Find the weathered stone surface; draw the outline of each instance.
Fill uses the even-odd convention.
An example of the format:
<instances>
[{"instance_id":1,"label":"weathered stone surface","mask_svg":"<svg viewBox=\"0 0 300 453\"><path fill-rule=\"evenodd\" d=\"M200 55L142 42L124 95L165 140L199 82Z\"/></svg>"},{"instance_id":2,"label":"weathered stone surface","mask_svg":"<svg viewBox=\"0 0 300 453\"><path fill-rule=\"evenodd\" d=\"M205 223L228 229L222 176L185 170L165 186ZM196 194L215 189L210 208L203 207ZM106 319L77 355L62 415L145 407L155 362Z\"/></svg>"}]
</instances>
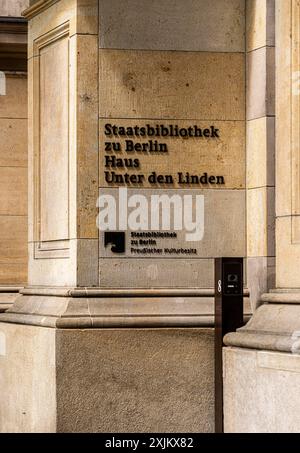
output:
<instances>
[{"instance_id":1,"label":"weathered stone surface","mask_svg":"<svg viewBox=\"0 0 300 453\"><path fill-rule=\"evenodd\" d=\"M77 35L71 38L71 44L74 48L74 52L77 56L77 79L74 87L73 85L74 95L77 99L77 107L75 131L73 133L77 154L76 160L74 163L78 168L73 170L78 179L76 204L77 206L73 208L77 215L76 229L78 238L98 238L98 232L95 221L97 214L98 178L99 175L98 170L99 151L98 146L99 141L98 118L98 40L97 36L84 35Z\"/></svg>"},{"instance_id":2,"label":"weathered stone surface","mask_svg":"<svg viewBox=\"0 0 300 453\"><path fill-rule=\"evenodd\" d=\"M35 43L35 40L39 38L44 34L48 33L63 24L68 23L70 33L70 37L76 34L91 34L93 35L98 34L98 0L61 0L58 2L54 2L50 7L45 10L43 14L39 14L32 18L29 23L28 56L30 58L38 53Z\"/></svg>"},{"instance_id":3,"label":"weathered stone surface","mask_svg":"<svg viewBox=\"0 0 300 453\"><path fill-rule=\"evenodd\" d=\"M275 257L247 257L247 287L249 288L251 307L253 311L262 303L261 298L262 294L267 292L270 289L275 287Z\"/></svg>"},{"instance_id":4,"label":"weathered stone surface","mask_svg":"<svg viewBox=\"0 0 300 453\"><path fill-rule=\"evenodd\" d=\"M1 0L0 3L0 16L11 16L16 17L21 16L21 14L29 5L29 0Z\"/></svg>"},{"instance_id":5,"label":"weathered stone surface","mask_svg":"<svg viewBox=\"0 0 300 453\"><path fill-rule=\"evenodd\" d=\"M241 121L210 121L206 122L194 120L187 121L177 120L147 120L101 119L99 129L100 133L99 150L100 187L110 187L105 180L105 171L119 173L132 173L145 175L144 183L135 186L158 188L160 184L154 185L149 184L148 177L153 171L162 175L174 175L174 184L168 187L197 188L193 185L183 185L178 183L178 171L185 175L187 171L191 175L199 175L206 171L209 175L220 175L224 177L224 184L210 184L201 188L238 189L245 187L245 124ZM194 126L212 134L216 133L219 137L189 137L185 138L177 137L141 137L105 135L105 125L129 127L137 126L142 128L148 125L154 129L157 125L164 125L169 129L169 125L178 126L178 129L192 127L194 132ZM139 159L139 168L120 168L107 165L105 156L114 159ZM134 145L138 143L149 147L150 140L153 147L163 145L167 147L167 152L147 152L127 151L130 149L129 140ZM120 143L121 152L105 151L106 143ZM167 189L167 185L161 185L162 188Z\"/></svg>"},{"instance_id":6,"label":"weathered stone surface","mask_svg":"<svg viewBox=\"0 0 300 453\"><path fill-rule=\"evenodd\" d=\"M16 262L10 263L4 262L0 263L0 285L6 285L8 284L13 285L23 285L27 283L27 261L21 263Z\"/></svg>"},{"instance_id":7,"label":"weathered stone surface","mask_svg":"<svg viewBox=\"0 0 300 453\"><path fill-rule=\"evenodd\" d=\"M275 256L275 200L274 202L275 191L273 187L260 187L262 188L252 189L247 191L247 210L248 214L247 219L247 250L248 256Z\"/></svg>"},{"instance_id":8,"label":"weathered stone surface","mask_svg":"<svg viewBox=\"0 0 300 453\"><path fill-rule=\"evenodd\" d=\"M115 287L126 288L130 287L137 288L143 288L148 285L155 288L160 287L182 287L186 288L191 287L198 287L202 288L213 287L214 264L213 259L198 259L200 260L187 259L183 260L173 259L164 260L160 259L127 259L111 258L109 259L101 259L99 262L99 286L105 288Z\"/></svg>"},{"instance_id":9,"label":"weathered stone surface","mask_svg":"<svg viewBox=\"0 0 300 453\"><path fill-rule=\"evenodd\" d=\"M275 0L267 0L267 8L266 29L267 27L266 34L266 45L269 46L275 46L275 21L276 23L275 14L275 7L276 3Z\"/></svg>"},{"instance_id":10,"label":"weathered stone surface","mask_svg":"<svg viewBox=\"0 0 300 453\"><path fill-rule=\"evenodd\" d=\"M0 167L0 215L16 215L27 216L27 169L20 167Z\"/></svg>"},{"instance_id":11,"label":"weathered stone surface","mask_svg":"<svg viewBox=\"0 0 300 453\"><path fill-rule=\"evenodd\" d=\"M98 8L99 0L77 0L77 24L76 28L78 33L81 34L98 35L99 31L98 24Z\"/></svg>"},{"instance_id":12,"label":"weathered stone surface","mask_svg":"<svg viewBox=\"0 0 300 453\"><path fill-rule=\"evenodd\" d=\"M247 122L247 145L246 149L247 161L247 188L257 188L267 186L275 186L275 119L274 117L264 117Z\"/></svg>"},{"instance_id":13,"label":"weathered stone surface","mask_svg":"<svg viewBox=\"0 0 300 453\"><path fill-rule=\"evenodd\" d=\"M7 261L17 262L21 262L26 263L27 259L27 216L0 216L0 262Z\"/></svg>"},{"instance_id":14,"label":"weathered stone surface","mask_svg":"<svg viewBox=\"0 0 300 453\"><path fill-rule=\"evenodd\" d=\"M40 156L38 173L34 177L39 178L40 190L38 222L40 222L40 239L46 241L64 239L69 239L69 103L69 94L68 90L69 82L69 64L68 60L69 48L68 38L64 38L51 45L45 46L41 51L39 66L40 75L39 108L39 115L40 139L38 152Z\"/></svg>"},{"instance_id":15,"label":"weathered stone surface","mask_svg":"<svg viewBox=\"0 0 300 453\"><path fill-rule=\"evenodd\" d=\"M19 295L18 288L10 284L10 286L0 286L0 313L4 313L6 310L12 306L16 299Z\"/></svg>"},{"instance_id":16,"label":"weathered stone surface","mask_svg":"<svg viewBox=\"0 0 300 453\"><path fill-rule=\"evenodd\" d=\"M275 0L246 0L246 47L248 52L266 46L275 46Z\"/></svg>"},{"instance_id":17,"label":"weathered stone surface","mask_svg":"<svg viewBox=\"0 0 300 453\"><path fill-rule=\"evenodd\" d=\"M14 75L6 74L6 96L1 96L0 109L0 118L20 118L24 119L27 118L27 77L24 75Z\"/></svg>"},{"instance_id":18,"label":"weathered stone surface","mask_svg":"<svg viewBox=\"0 0 300 453\"><path fill-rule=\"evenodd\" d=\"M98 256L98 238L94 239L81 239L77 240L77 286L89 286L91 287L99 285L99 279Z\"/></svg>"},{"instance_id":19,"label":"weathered stone surface","mask_svg":"<svg viewBox=\"0 0 300 453\"><path fill-rule=\"evenodd\" d=\"M300 418L298 409L300 402L299 388L300 384L300 358L298 354L277 353L266 351L255 351L233 348L224 348L224 424L225 432L239 433L243 432L254 433L287 433L300 432Z\"/></svg>"},{"instance_id":20,"label":"weathered stone surface","mask_svg":"<svg viewBox=\"0 0 300 453\"><path fill-rule=\"evenodd\" d=\"M200 329L110 330L72 331L58 331L56 340L57 348L57 430L61 432L178 432L213 432L213 330ZM81 415L77 417L78 410Z\"/></svg>"},{"instance_id":21,"label":"weathered stone surface","mask_svg":"<svg viewBox=\"0 0 300 453\"><path fill-rule=\"evenodd\" d=\"M281 352L299 352L299 314L300 310L299 301L299 293L290 289L285 293L276 293L264 294L261 299L264 303L254 313L252 317L247 324L235 332L231 332L225 335L224 340L224 344L228 346L239 347L252 349L278 351Z\"/></svg>"},{"instance_id":22,"label":"weathered stone surface","mask_svg":"<svg viewBox=\"0 0 300 453\"><path fill-rule=\"evenodd\" d=\"M101 288L71 288L32 287L28 288L21 288L19 297L6 313L1 315L0 320L3 322L69 329L122 328L153 328L214 327L214 290L205 288L186 288L170 289L166 288L158 289L153 288L135 289L110 288L106 290ZM244 312L245 320L248 320L251 310L249 302L249 293L244 291ZM0 291L8 291L10 287L3 287Z\"/></svg>"},{"instance_id":23,"label":"weathered stone surface","mask_svg":"<svg viewBox=\"0 0 300 453\"><path fill-rule=\"evenodd\" d=\"M0 166L7 167L11 166L14 167L27 167L27 119L6 119L0 118Z\"/></svg>"},{"instance_id":24,"label":"weathered stone surface","mask_svg":"<svg viewBox=\"0 0 300 453\"><path fill-rule=\"evenodd\" d=\"M1 432L54 432L56 428L56 400L55 377L55 330L44 328L0 323L0 330L0 380L1 388L10 389L0 393L0 428Z\"/></svg>"},{"instance_id":25,"label":"weathered stone surface","mask_svg":"<svg viewBox=\"0 0 300 453\"><path fill-rule=\"evenodd\" d=\"M95 286L98 282L98 231L96 226L98 183L98 42L96 34L98 33L98 2L94 0L64 0L53 3L30 20L29 31L29 72L30 76L29 111L29 239L30 243L29 250L30 263L29 280L30 284Z\"/></svg>"},{"instance_id":26,"label":"weathered stone surface","mask_svg":"<svg viewBox=\"0 0 300 453\"><path fill-rule=\"evenodd\" d=\"M187 0L183 2L179 0L155 0L150 2L146 0L101 0L99 5L100 11L100 48L159 50L211 51L224 52L244 52L244 0L219 0L215 2L209 2L205 0Z\"/></svg>"},{"instance_id":27,"label":"weathered stone surface","mask_svg":"<svg viewBox=\"0 0 300 453\"><path fill-rule=\"evenodd\" d=\"M293 140L292 127L293 116L291 113L291 107L295 101L298 101L299 95L297 94L299 86L299 80L296 76L294 82L291 67L291 57L292 53L291 46L291 39L292 33L291 26L292 22L291 17L291 8L292 2L287 2L280 0L277 5L280 10L277 15L277 37L276 57L277 61L276 82L276 171L276 214L279 216L286 216L291 214L292 204L292 197L298 184L292 184L292 169L291 160L293 153L297 159L299 147L296 141L292 147L292 138ZM295 83L295 96L293 96L293 86ZM296 122L295 126L299 125L297 117ZM298 165L294 165L294 169L298 169Z\"/></svg>"},{"instance_id":28,"label":"weathered stone surface","mask_svg":"<svg viewBox=\"0 0 300 453\"><path fill-rule=\"evenodd\" d=\"M0 96L0 285L21 285L27 282L27 118L27 80L25 75L18 75L6 74L6 94Z\"/></svg>"},{"instance_id":29,"label":"weathered stone surface","mask_svg":"<svg viewBox=\"0 0 300 453\"><path fill-rule=\"evenodd\" d=\"M48 244L49 252L47 250L42 254L49 259L36 259L37 251L39 248L38 243L30 242L28 248L29 262L30 264L28 268L28 285L35 285L58 286L76 286L77 282L76 244L77 240L76 239L68 241L67 253L63 248L63 244Z\"/></svg>"},{"instance_id":30,"label":"weathered stone surface","mask_svg":"<svg viewBox=\"0 0 300 453\"><path fill-rule=\"evenodd\" d=\"M298 432L300 428L300 420L297 409L300 400L299 389L300 360L299 355L299 314L300 310L299 277L300 256L299 187L299 79L298 75L299 63L299 2L279 0L276 3L276 72L277 76L276 93L276 197L277 201L276 238L276 289L267 294L262 295L261 300L265 304L258 308L247 325L236 332L227 334L223 342L231 348L224 348L224 411L226 432Z\"/></svg>"},{"instance_id":31,"label":"weathered stone surface","mask_svg":"<svg viewBox=\"0 0 300 453\"><path fill-rule=\"evenodd\" d=\"M201 52L197 53L183 52L159 52L110 50L100 49L99 58L100 69L99 78L99 113L101 118L132 118L199 119L222 120L244 120L245 112L245 104L244 55L235 53L221 53Z\"/></svg>"},{"instance_id":32,"label":"weathered stone surface","mask_svg":"<svg viewBox=\"0 0 300 453\"><path fill-rule=\"evenodd\" d=\"M294 271L300 266L300 245L298 241L293 241L293 221L299 222L298 218L290 217L281 217L276 219L276 286L279 288L300 288L299 273Z\"/></svg>"},{"instance_id":33,"label":"weathered stone surface","mask_svg":"<svg viewBox=\"0 0 300 453\"><path fill-rule=\"evenodd\" d=\"M266 29L267 7L267 0L246 0L246 47L247 51L251 51L261 47L266 46Z\"/></svg>"},{"instance_id":34,"label":"weathered stone surface","mask_svg":"<svg viewBox=\"0 0 300 453\"><path fill-rule=\"evenodd\" d=\"M247 119L250 120L272 115L272 117L275 113L275 49L272 47L263 47L247 54Z\"/></svg>"},{"instance_id":35,"label":"weathered stone surface","mask_svg":"<svg viewBox=\"0 0 300 453\"><path fill-rule=\"evenodd\" d=\"M191 258L197 260L201 258L210 258L218 256L245 256L245 192L242 190L178 190L165 190L164 194L171 198L174 194L183 197L188 194L193 197L194 207L196 196L202 195L204 198L204 234L202 239L189 241L186 236L185 223L183 222L183 229L176 231L173 224L170 220L170 232L176 232L178 238L157 239L155 248L174 248L197 249L197 255L180 255L184 260ZM128 189L127 194L127 201L133 195L143 195L148 206L149 210L153 209L151 195L161 195L160 190L152 190L150 194L148 189ZM100 248L100 258L113 259L119 257L111 251L111 247L105 247L104 238L104 231L101 231L99 236ZM141 255L135 255L131 253L131 235L130 223L127 228L125 253L121 257L127 257L135 260L144 256ZM105 189L105 191L100 189L100 194L111 194L117 202L117 207L119 203L118 199L119 195L118 189ZM151 222L152 216L149 215L145 231L151 231ZM161 255L158 259L172 259L176 255ZM172 217L174 208L171 204L170 212ZM127 276L129 286L130 288L130 275ZM119 223L119 216L117 213L117 226ZM143 244L151 249L151 244ZM128 207L128 214L133 210ZM203 220L201 211L201 220L199 216L199 222ZM178 200L181 204L182 197ZM163 213L160 209L160 217ZM149 259L154 255L148 255ZM226 235L223 233L226 229ZM214 240L218 237L218 241ZM165 283L167 286L167 279Z\"/></svg>"},{"instance_id":36,"label":"weathered stone surface","mask_svg":"<svg viewBox=\"0 0 300 453\"><path fill-rule=\"evenodd\" d=\"M213 329L129 329L58 330L0 323L1 371L0 376L1 388L9 388L10 392L1 392L1 432L123 432L213 432ZM22 368L22 386L19 378Z\"/></svg>"}]
</instances>

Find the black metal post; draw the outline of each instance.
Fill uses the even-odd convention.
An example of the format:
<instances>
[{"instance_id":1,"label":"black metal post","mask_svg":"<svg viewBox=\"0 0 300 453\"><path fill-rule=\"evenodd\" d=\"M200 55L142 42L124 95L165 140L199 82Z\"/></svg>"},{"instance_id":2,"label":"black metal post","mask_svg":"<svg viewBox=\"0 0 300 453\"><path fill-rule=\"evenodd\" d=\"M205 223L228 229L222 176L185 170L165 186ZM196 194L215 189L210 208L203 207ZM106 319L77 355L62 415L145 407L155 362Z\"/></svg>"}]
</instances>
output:
<instances>
[{"instance_id":1,"label":"black metal post","mask_svg":"<svg viewBox=\"0 0 300 453\"><path fill-rule=\"evenodd\" d=\"M224 429L223 420L223 361L222 357L223 337L228 333L234 331L243 325L243 258L216 258L215 261L215 433L223 433Z\"/></svg>"}]
</instances>

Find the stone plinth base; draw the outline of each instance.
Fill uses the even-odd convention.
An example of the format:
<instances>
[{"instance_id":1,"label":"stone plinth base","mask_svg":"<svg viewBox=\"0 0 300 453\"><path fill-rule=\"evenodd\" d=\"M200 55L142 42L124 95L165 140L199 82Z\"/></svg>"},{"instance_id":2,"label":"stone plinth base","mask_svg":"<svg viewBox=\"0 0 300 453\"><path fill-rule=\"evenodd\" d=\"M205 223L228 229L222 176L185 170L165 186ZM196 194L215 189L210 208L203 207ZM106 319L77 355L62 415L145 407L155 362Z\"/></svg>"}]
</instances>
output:
<instances>
[{"instance_id":1,"label":"stone plinth base","mask_svg":"<svg viewBox=\"0 0 300 453\"><path fill-rule=\"evenodd\" d=\"M223 349L224 359L224 410L225 432L266 432L271 433L286 432L300 432L300 291L295 289L277 289L265 294L261 298L264 304L257 309L249 322L243 327L225 336L224 343L229 347Z\"/></svg>"},{"instance_id":2,"label":"stone plinth base","mask_svg":"<svg viewBox=\"0 0 300 453\"><path fill-rule=\"evenodd\" d=\"M34 287L22 289L13 306L0 316L0 387L6 390L0 393L0 431L8 432L212 432L214 428L214 294L212 289L169 289L153 290L149 289L129 290L90 288L59 288ZM249 318L249 296L245 291L245 319Z\"/></svg>"},{"instance_id":3,"label":"stone plinth base","mask_svg":"<svg viewBox=\"0 0 300 453\"><path fill-rule=\"evenodd\" d=\"M64 329L0 322L0 387L5 390L0 392L0 432L212 432L214 428L213 329L207 328L114 328Z\"/></svg>"},{"instance_id":4,"label":"stone plinth base","mask_svg":"<svg viewBox=\"0 0 300 453\"><path fill-rule=\"evenodd\" d=\"M225 432L230 433L278 433L282 432L291 433L300 431L300 356L296 354L267 351L260 351L230 347L223 350L224 358L224 420Z\"/></svg>"}]
</instances>

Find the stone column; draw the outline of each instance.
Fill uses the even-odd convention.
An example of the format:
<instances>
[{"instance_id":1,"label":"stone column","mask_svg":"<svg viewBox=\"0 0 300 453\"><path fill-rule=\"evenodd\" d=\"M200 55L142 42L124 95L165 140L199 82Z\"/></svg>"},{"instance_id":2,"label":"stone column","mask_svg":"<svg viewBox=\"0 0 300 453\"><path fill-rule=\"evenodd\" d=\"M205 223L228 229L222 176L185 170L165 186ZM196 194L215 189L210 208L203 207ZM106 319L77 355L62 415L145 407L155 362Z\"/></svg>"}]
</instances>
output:
<instances>
[{"instance_id":1,"label":"stone column","mask_svg":"<svg viewBox=\"0 0 300 453\"><path fill-rule=\"evenodd\" d=\"M29 281L12 308L0 316L0 387L7 390L0 394L0 430L30 432L94 431L213 432L213 256L245 255L245 153L244 0L193 1L171 0L160 2L115 0L38 0L24 13L29 22L28 68L29 72ZM204 128L214 125L223 132L220 140L187 143L183 138L168 144L172 153L165 158L152 157L142 163L145 175L155 169L168 174L180 170L200 173L208 171L225 176L224 187L198 187L207 197L206 236L195 259L170 257L155 260L150 257L114 256L105 246L103 233L99 241L96 223L98 190L111 189L104 181L104 128L106 122L143 126L147 121L151 124L178 124L182 127L198 125ZM179 239L175 246L182 247L186 244ZM230 12L224 20L224 8ZM98 2L101 20L98 25ZM151 186L143 189L149 195Z\"/></svg>"},{"instance_id":2,"label":"stone column","mask_svg":"<svg viewBox=\"0 0 300 453\"><path fill-rule=\"evenodd\" d=\"M296 0L276 0L276 192L276 288L260 298L264 304L257 310L249 323L235 333L229 334L225 337L225 342L230 348L224 348L225 428L227 432L298 432L300 428L299 406L300 400L299 386L300 380L299 334L300 330L300 276L299 272L300 258L300 225L299 221L300 207L300 182L299 168L300 138L299 127L300 97L299 80L300 70L299 61L300 2Z\"/></svg>"}]
</instances>

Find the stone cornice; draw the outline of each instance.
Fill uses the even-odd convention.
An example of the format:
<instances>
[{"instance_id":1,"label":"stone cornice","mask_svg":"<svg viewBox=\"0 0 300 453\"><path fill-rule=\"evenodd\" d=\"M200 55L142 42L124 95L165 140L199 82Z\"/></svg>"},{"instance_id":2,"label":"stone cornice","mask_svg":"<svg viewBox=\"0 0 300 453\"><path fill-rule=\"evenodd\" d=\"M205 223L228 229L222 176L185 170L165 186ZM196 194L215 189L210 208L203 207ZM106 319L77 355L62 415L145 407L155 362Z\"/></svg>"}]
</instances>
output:
<instances>
[{"instance_id":1,"label":"stone cornice","mask_svg":"<svg viewBox=\"0 0 300 453\"><path fill-rule=\"evenodd\" d=\"M24 16L27 20L31 20L31 19L50 7L56 3L61 0L40 0L22 12L23 18Z\"/></svg>"}]
</instances>

